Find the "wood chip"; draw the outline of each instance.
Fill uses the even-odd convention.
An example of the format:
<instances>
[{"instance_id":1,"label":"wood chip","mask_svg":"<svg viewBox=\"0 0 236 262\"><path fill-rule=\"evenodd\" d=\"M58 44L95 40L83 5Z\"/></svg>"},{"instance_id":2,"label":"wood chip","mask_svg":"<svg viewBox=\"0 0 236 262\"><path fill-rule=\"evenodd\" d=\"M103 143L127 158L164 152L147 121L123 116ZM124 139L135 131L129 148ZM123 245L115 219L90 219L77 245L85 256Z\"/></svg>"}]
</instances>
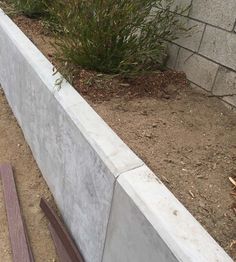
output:
<instances>
[{"instance_id":1,"label":"wood chip","mask_svg":"<svg viewBox=\"0 0 236 262\"><path fill-rule=\"evenodd\" d=\"M231 248L235 245L236 245L236 240L233 240L230 245L230 249Z\"/></svg>"},{"instance_id":2,"label":"wood chip","mask_svg":"<svg viewBox=\"0 0 236 262\"><path fill-rule=\"evenodd\" d=\"M195 198L195 196L191 190L188 191L191 197L194 198Z\"/></svg>"},{"instance_id":3,"label":"wood chip","mask_svg":"<svg viewBox=\"0 0 236 262\"><path fill-rule=\"evenodd\" d=\"M236 187L236 181L231 177L229 177L230 182Z\"/></svg>"}]
</instances>

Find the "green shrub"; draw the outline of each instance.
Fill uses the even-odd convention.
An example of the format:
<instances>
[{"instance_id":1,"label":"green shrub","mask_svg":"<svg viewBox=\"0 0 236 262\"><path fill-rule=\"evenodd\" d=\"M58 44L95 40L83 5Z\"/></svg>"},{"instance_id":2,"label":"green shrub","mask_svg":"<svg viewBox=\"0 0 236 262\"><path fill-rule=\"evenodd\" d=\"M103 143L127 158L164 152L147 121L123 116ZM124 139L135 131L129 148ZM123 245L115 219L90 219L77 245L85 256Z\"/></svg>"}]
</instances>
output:
<instances>
[{"instance_id":1,"label":"green shrub","mask_svg":"<svg viewBox=\"0 0 236 262\"><path fill-rule=\"evenodd\" d=\"M50 1L51 0L12 0L12 3L15 5L16 9L23 13L24 15L28 17L33 18L39 17L45 15L47 12L47 8Z\"/></svg>"},{"instance_id":2,"label":"green shrub","mask_svg":"<svg viewBox=\"0 0 236 262\"><path fill-rule=\"evenodd\" d=\"M57 42L56 46L58 59L78 65L84 68L96 70L105 73L113 73L130 74L144 72L157 69L163 64L166 59L166 42L175 39L177 34L185 30L175 13L169 10L173 11L172 0L72 0L56 0L50 10L52 16L57 25L60 29L57 35ZM175 11L182 14L186 9L177 7Z\"/></svg>"}]
</instances>

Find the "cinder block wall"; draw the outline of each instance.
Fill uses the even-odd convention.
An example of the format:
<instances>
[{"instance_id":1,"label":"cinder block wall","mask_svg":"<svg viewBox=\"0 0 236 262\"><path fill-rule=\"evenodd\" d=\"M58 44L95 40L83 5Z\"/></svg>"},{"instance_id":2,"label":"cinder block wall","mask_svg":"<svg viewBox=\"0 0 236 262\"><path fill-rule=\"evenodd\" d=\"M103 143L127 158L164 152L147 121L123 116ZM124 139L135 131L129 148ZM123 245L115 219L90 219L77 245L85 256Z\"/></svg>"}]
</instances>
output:
<instances>
[{"instance_id":1,"label":"cinder block wall","mask_svg":"<svg viewBox=\"0 0 236 262\"><path fill-rule=\"evenodd\" d=\"M183 37L179 39L174 43L170 44L169 49L169 54L168 67L185 72L192 85L196 85L210 92L219 97L232 106L236 107L236 0L178 0L178 4L191 4L191 8L183 19L187 19L187 25L190 27L194 26L189 37Z\"/></svg>"}]
</instances>

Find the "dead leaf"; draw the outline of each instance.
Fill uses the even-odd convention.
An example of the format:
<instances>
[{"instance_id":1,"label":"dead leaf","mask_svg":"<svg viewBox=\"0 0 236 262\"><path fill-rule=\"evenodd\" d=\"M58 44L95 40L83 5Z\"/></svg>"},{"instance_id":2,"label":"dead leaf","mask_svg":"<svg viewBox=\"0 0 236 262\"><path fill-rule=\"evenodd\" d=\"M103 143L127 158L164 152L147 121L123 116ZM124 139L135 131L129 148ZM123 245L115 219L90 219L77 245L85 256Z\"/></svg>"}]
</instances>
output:
<instances>
[{"instance_id":1,"label":"dead leaf","mask_svg":"<svg viewBox=\"0 0 236 262\"><path fill-rule=\"evenodd\" d=\"M235 245L236 245L236 240L233 240L230 245L230 249L231 248Z\"/></svg>"}]
</instances>

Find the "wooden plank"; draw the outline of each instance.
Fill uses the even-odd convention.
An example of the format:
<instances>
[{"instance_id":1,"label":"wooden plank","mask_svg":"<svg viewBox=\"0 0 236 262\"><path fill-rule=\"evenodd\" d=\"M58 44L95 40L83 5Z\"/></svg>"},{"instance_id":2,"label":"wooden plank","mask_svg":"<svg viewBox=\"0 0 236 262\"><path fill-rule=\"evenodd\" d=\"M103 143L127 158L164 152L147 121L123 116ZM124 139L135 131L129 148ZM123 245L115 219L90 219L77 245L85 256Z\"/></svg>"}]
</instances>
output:
<instances>
[{"instance_id":1,"label":"wooden plank","mask_svg":"<svg viewBox=\"0 0 236 262\"><path fill-rule=\"evenodd\" d=\"M84 260L82 256L76 246L66 229L65 227L59 218L54 211L43 198L41 198L40 205L40 206L49 220L57 235L60 239L64 247L72 262L84 262Z\"/></svg>"},{"instance_id":2,"label":"wooden plank","mask_svg":"<svg viewBox=\"0 0 236 262\"><path fill-rule=\"evenodd\" d=\"M49 223L48 227L51 234L52 238L53 239L57 254L60 262L70 262L72 261L65 248L62 242L58 236L56 232L50 223Z\"/></svg>"},{"instance_id":3,"label":"wooden plank","mask_svg":"<svg viewBox=\"0 0 236 262\"><path fill-rule=\"evenodd\" d=\"M11 245L12 249L13 259L14 262L30 262L34 261L30 247L27 240L26 231L22 217L18 198L15 183L12 169L9 164L2 164L0 167L0 172L2 180L4 196L5 203L7 215L9 232Z\"/></svg>"}]
</instances>

